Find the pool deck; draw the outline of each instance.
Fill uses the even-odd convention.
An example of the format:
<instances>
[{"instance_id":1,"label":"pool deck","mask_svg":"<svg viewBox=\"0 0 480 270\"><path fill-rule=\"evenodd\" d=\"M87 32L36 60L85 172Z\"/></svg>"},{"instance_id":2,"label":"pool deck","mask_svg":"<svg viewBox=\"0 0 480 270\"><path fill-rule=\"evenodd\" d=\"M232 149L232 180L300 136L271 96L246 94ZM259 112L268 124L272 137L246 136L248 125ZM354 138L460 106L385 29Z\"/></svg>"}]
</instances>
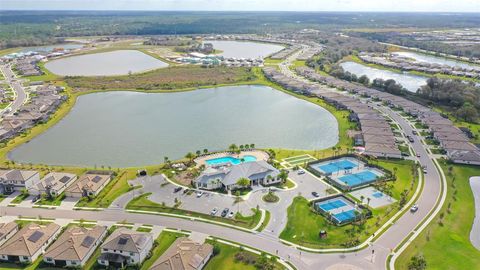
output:
<instances>
[{"instance_id":1,"label":"pool deck","mask_svg":"<svg viewBox=\"0 0 480 270\"><path fill-rule=\"evenodd\" d=\"M212 159L226 157L232 157L240 159L245 156L253 156L255 157L257 161L262 160L266 161L269 159L269 155L265 152L260 150L244 150L239 154L228 152L224 152L212 154L209 154L197 157L198 158L194 159L195 162L197 167L199 167L202 165L207 165L206 161Z\"/></svg>"},{"instance_id":2,"label":"pool deck","mask_svg":"<svg viewBox=\"0 0 480 270\"><path fill-rule=\"evenodd\" d=\"M381 191L379 191L372 187L368 187L360 189L351 192L350 195L361 201L361 196L365 197L364 198L363 203L366 204L368 200L366 199L370 197L370 203L369 201L368 205L373 208L377 208L389 205L395 202L396 202L396 200L389 196L383 193L383 197L377 197L373 196L373 194Z\"/></svg>"},{"instance_id":3,"label":"pool deck","mask_svg":"<svg viewBox=\"0 0 480 270\"><path fill-rule=\"evenodd\" d=\"M475 203L475 216L473 225L470 234L470 240L473 245L479 250L480 250L480 176L470 177L470 183L474 197Z\"/></svg>"}]
</instances>

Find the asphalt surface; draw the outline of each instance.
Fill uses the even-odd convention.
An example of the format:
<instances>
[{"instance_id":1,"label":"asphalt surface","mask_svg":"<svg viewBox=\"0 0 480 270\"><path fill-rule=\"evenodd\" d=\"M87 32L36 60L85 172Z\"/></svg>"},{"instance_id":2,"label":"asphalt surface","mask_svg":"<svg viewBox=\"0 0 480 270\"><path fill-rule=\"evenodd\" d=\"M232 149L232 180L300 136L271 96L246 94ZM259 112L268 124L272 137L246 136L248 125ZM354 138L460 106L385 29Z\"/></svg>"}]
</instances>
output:
<instances>
[{"instance_id":1,"label":"asphalt surface","mask_svg":"<svg viewBox=\"0 0 480 270\"><path fill-rule=\"evenodd\" d=\"M17 79L10 66L4 65L0 65L0 68L5 77L5 81L9 84L15 93L15 99L12 104L10 113L14 113L15 112L24 104L27 98L27 94L24 89L20 81Z\"/></svg>"},{"instance_id":2,"label":"asphalt surface","mask_svg":"<svg viewBox=\"0 0 480 270\"><path fill-rule=\"evenodd\" d=\"M469 181L471 186L475 201L475 217L473 225L470 234L470 238L471 242L476 248L480 250L480 176L476 176L478 177L471 177Z\"/></svg>"}]
</instances>

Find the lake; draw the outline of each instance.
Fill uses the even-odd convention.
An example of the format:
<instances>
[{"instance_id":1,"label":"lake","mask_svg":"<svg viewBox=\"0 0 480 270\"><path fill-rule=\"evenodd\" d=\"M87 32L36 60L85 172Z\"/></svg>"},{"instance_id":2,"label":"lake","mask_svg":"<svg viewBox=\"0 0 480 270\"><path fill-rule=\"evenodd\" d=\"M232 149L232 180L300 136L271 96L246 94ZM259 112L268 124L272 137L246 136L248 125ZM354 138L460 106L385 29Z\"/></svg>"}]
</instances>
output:
<instances>
[{"instance_id":1,"label":"lake","mask_svg":"<svg viewBox=\"0 0 480 270\"><path fill-rule=\"evenodd\" d=\"M70 50L82 48L84 46L81 44L67 43L65 44L59 44L42 46L34 47L28 47L24 48L19 52L28 52L32 51L37 52L45 52L49 53L53 51L54 49L58 48L62 48L65 50Z\"/></svg>"},{"instance_id":2,"label":"lake","mask_svg":"<svg viewBox=\"0 0 480 270\"><path fill-rule=\"evenodd\" d=\"M57 124L39 136L13 150L8 156L17 162L38 164L91 166L100 165L119 167L138 166L163 163L165 155L173 159L183 158L186 153L204 149L217 150L227 149L230 144L253 144L262 148L310 149L325 149L334 146L338 141L338 124L334 116L321 107L265 86L231 86L174 93L112 92L96 93L80 96L69 114Z\"/></svg>"},{"instance_id":3,"label":"lake","mask_svg":"<svg viewBox=\"0 0 480 270\"><path fill-rule=\"evenodd\" d=\"M459 61L447 58L434 56L430 55L417 53L413 52L408 52L402 51L400 52L394 52L393 54L399 55L405 57L411 58L416 60L420 62L425 62L429 63L445 65L453 67L460 67L470 69L480 69L480 66Z\"/></svg>"},{"instance_id":4,"label":"lake","mask_svg":"<svg viewBox=\"0 0 480 270\"><path fill-rule=\"evenodd\" d=\"M253 42L243 41L215 41L206 41L203 43L212 43L214 48L214 49L223 51L219 54L227 58L264 58L270 55L283 49L284 47L280 45L264 43Z\"/></svg>"},{"instance_id":5,"label":"lake","mask_svg":"<svg viewBox=\"0 0 480 270\"><path fill-rule=\"evenodd\" d=\"M359 77L365 75L372 81L377 78L380 78L385 80L392 79L399 83L409 91L412 92L416 92L419 87L425 85L428 78L423 76L419 76L406 73L398 73L387 70L385 70L374 68L354 62L348 61L347 62L343 62L339 65L346 71L348 71L358 76Z\"/></svg>"},{"instance_id":6,"label":"lake","mask_svg":"<svg viewBox=\"0 0 480 270\"><path fill-rule=\"evenodd\" d=\"M45 64L46 68L55 74L63 76L101 76L122 75L126 75L130 72L135 73L142 72L154 69L163 68L168 66L168 64L141 52L136 50L118 50L116 51L72 56L50 61Z\"/></svg>"}]
</instances>

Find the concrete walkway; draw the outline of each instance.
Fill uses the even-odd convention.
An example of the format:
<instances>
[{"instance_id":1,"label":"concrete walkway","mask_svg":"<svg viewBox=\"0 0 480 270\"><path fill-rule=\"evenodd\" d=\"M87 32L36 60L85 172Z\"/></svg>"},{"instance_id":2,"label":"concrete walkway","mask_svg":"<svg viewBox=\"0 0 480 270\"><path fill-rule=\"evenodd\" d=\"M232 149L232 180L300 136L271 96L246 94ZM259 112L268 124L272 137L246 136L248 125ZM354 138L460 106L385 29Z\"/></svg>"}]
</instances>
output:
<instances>
[{"instance_id":1,"label":"concrete walkway","mask_svg":"<svg viewBox=\"0 0 480 270\"><path fill-rule=\"evenodd\" d=\"M470 183L474 197L475 203L475 216L473 225L470 234L470 240L473 245L478 249L480 250L480 176L475 176L477 177L471 177L470 179Z\"/></svg>"}]
</instances>

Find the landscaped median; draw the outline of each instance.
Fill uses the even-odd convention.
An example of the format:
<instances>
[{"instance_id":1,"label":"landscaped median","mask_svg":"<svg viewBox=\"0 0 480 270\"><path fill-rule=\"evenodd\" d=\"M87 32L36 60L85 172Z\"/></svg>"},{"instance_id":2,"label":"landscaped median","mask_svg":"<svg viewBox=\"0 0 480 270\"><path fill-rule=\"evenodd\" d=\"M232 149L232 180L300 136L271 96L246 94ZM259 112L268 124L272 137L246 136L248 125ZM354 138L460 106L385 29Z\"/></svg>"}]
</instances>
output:
<instances>
[{"instance_id":1,"label":"landscaped median","mask_svg":"<svg viewBox=\"0 0 480 270\"><path fill-rule=\"evenodd\" d=\"M150 201L148 198L152 193L146 193L131 200L127 205L127 210L137 211L141 211L146 213L171 215L191 219L197 219L201 221L215 223L221 225L223 224L228 226L246 230L249 231L257 227L262 218L262 211L255 209L251 210L255 213L251 216L242 216L239 212L232 218L225 218L181 209L167 206Z\"/></svg>"},{"instance_id":2,"label":"landscaped median","mask_svg":"<svg viewBox=\"0 0 480 270\"><path fill-rule=\"evenodd\" d=\"M418 185L418 182L413 172L413 162L405 160L375 160L374 164L395 172L397 180L387 183L392 187L387 187L390 191L393 198L398 201L388 206L372 209L372 217L365 220L342 226L337 226L330 222L313 209L312 203L302 197L296 197L288 209L288 220L285 228L280 235L281 239L307 248L320 249L345 248L350 248L356 246L365 241L375 233L399 211L401 207L412 198ZM322 230L326 231L327 235L323 238L319 235ZM403 205L399 204L403 201Z\"/></svg>"},{"instance_id":3,"label":"landscaped median","mask_svg":"<svg viewBox=\"0 0 480 270\"><path fill-rule=\"evenodd\" d=\"M468 181L471 176L480 176L480 168L475 166L449 164L443 160L440 163L446 177L448 187L446 200L439 213L434 219L417 238L413 240L401 255L397 259L395 263L395 269L408 269L413 257L417 258L423 257L427 264L427 269L477 269L480 264L480 251L473 246L470 241L470 233L474 218L474 201L472 192ZM441 256L442 260L437 259Z\"/></svg>"}]
</instances>

